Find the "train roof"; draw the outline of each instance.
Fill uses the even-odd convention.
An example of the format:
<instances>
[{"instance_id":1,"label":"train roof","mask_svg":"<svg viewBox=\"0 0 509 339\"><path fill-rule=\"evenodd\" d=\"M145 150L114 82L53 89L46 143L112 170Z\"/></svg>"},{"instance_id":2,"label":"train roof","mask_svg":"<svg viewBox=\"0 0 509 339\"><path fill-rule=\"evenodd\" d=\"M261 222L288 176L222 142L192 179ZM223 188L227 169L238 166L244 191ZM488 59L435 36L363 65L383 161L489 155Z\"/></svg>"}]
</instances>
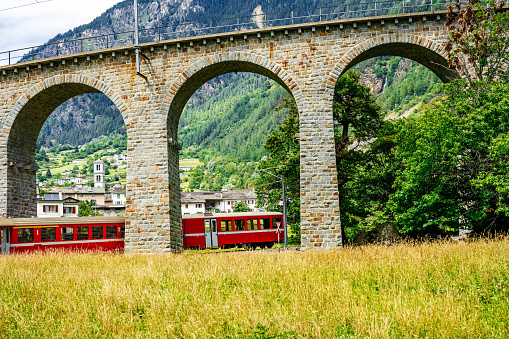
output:
<instances>
[{"instance_id":1,"label":"train roof","mask_svg":"<svg viewBox=\"0 0 509 339\"><path fill-rule=\"evenodd\" d=\"M30 226L50 225L79 224L85 224L108 223L125 223L125 217L58 217L56 218L14 218L0 219L0 227Z\"/></svg>"},{"instance_id":2,"label":"train roof","mask_svg":"<svg viewBox=\"0 0 509 339\"><path fill-rule=\"evenodd\" d=\"M278 216L282 217L284 215L279 212L237 212L233 213L214 213L192 214L186 214L181 217L184 219L191 219L200 218L204 219L209 218L222 218L245 217L255 217L274 216Z\"/></svg>"}]
</instances>

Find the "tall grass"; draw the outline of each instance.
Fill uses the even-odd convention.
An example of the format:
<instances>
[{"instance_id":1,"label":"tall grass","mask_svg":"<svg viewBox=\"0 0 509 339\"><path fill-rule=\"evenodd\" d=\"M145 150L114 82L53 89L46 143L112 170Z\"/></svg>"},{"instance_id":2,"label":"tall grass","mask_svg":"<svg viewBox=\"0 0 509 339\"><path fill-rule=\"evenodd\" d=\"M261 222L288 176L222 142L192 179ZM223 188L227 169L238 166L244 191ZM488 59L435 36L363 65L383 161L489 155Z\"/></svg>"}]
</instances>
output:
<instances>
[{"instance_id":1,"label":"tall grass","mask_svg":"<svg viewBox=\"0 0 509 339\"><path fill-rule=\"evenodd\" d=\"M188 254L165 256L98 254L46 254L20 255L0 258L0 337L84 337L259 338L425 338L509 338L509 238L495 240L481 240L470 243L447 243L403 244L391 247L365 247L325 252L256 252L240 253Z\"/></svg>"}]
</instances>

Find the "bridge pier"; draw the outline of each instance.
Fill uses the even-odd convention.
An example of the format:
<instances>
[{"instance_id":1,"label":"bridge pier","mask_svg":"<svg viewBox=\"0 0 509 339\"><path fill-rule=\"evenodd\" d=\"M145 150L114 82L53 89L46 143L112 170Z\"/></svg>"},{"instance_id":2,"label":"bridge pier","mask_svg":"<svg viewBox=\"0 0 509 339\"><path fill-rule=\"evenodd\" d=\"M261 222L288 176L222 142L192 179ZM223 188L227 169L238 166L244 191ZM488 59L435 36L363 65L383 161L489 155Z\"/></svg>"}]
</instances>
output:
<instances>
[{"instance_id":1,"label":"bridge pier","mask_svg":"<svg viewBox=\"0 0 509 339\"><path fill-rule=\"evenodd\" d=\"M300 150L301 172L300 176L301 192L301 244L303 249L332 249L342 245L341 226L338 193L334 135L332 111L332 98L319 88L303 92L304 101L299 107L300 125Z\"/></svg>"}]
</instances>

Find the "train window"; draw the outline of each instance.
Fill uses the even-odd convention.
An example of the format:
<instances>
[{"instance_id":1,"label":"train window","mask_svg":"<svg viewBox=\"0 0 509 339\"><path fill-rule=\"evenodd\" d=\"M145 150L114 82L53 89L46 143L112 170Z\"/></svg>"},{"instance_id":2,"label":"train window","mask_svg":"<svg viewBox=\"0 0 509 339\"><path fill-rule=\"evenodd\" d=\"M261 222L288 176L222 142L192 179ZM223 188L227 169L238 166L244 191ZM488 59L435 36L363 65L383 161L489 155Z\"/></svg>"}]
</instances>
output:
<instances>
[{"instance_id":1,"label":"train window","mask_svg":"<svg viewBox=\"0 0 509 339\"><path fill-rule=\"evenodd\" d=\"M77 232L77 239L80 240L85 240L89 239L89 230L88 226L84 226L82 227L76 227Z\"/></svg>"},{"instance_id":2,"label":"train window","mask_svg":"<svg viewBox=\"0 0 509 339\"><path fill-rule=\"evenodd\" d=\"M92 239L102 239L103 237L103 226L92 226Z\"/></svg>"},{"instance_id":3,"label":"train window","mask_svg":"<svg viewBox=\"0 0 509 339\"><path fill-rule=\"evenodd\" d=\"M73 240L74 238L74 228L72 227L65 227L61 228L61 239L64 240Z\"/></svg>"},{"instance_id":4,"label":"train window","mask_svg":"<svg viewBox=\"0 0 509 339\"><path fill-rule=\"evenodd\" d=\"M260 219L260 228L263 229L270 229L270 219L268 218L264 218L266 219Z\"/></svg>"},{"instance_id":5,"label":"train window","mask_svg":"<svg viewBox=\"0 0 509 339\"><path fill-rule=\"evenodd\" d=\"M242 220L234 220L235 228L235 230L245 230L245 220L241 219Z\"/></svg>"},{"instance_id":6,"label":"train window","mask_svg":"<svg viewBox=\"0 0 509 339\"><path fill-rule=\"evenodd\" d=\"M121 238L125 238L125 225L122 225L121 228Z\"/></svg>"},{"instance_id":7,"label":"train window","mask_svg":"<svg viewBox=\"0 0 509 339\"><path fill-rule=\"evenodd\" d=\"M41 240L42 242L51 241L56 241L56 228L41 228Z\"/></svg>"},{"instance_id":8,"label":"train window","mask_svg":"<svg viewBox=\"0 0 509 339\"><path fill-rule=\"evenodd\" d=\"M221 223L221 231L223 232L227 231L231 231L232 229L232 227L231 220L222 220Z\"/></svg>"},{"instance_id":9,"label":"train window","mask_svg":"<svg viewBox=\"0 0 509 339\"><path fill-rule=\"evenodd\" d=\"M256 219L248 219L248 230L257 230L258 228L258 220Z\"/></svg>"},{"instance_id":10,"label":"train window","mask_svg":"<svg viewBox=\"0 0 509 339\"><path fill-rule=\"evenodd\" d=\"M18 243L22 243L33 242L34 240L34 229L32 228L25 228L21 229L18 229Z\"/></svg>"},{"instance_id":11,"label":"train window","mask_svg":"<svg viewBox=\"0 0 509 339\"><path fill-rule=\"evenodd\" d=\"M279 227L282 228L283 226L281 223L281 218L273 218L273 228L278 228L278 224L279 222Z\"/></svg>"},{"instance_id":12,"label":"train window","mask_svg":"<svg viewBox=\"0 0 509 339\"><path fill-rule=\"evenodd\" d=\"M106 238L117 238L117 226L106 226Z\"/></svg>"}]
</instances>

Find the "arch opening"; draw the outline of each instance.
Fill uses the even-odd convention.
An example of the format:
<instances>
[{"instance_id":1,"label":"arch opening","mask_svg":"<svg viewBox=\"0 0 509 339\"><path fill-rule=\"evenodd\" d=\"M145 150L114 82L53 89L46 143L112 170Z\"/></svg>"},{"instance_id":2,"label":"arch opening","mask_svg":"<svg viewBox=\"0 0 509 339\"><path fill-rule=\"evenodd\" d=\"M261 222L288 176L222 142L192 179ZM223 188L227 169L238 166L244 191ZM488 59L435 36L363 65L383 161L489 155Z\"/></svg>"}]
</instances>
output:
<instances>
[{"instance_id":1,"label":"arch opening","mask_svg":"<svg viewBox=\"0 0 509 339\"><path fill-rule=\"evenodd\" d=\"M183 73L183 82L171 101L169 112L168 124L170 137L176 140L176 134L177 130L175 128L178 124L181 114L185 106L193 94L203 85L214 78L230 73L236 73L241 72L258 74L266 77L274 81L287 90L289 94L293 97L293 93L291 87L296 88L291 79L284 81L281 75L282 68L274 65L270 68L251 62L239 60L234 60L230 61L224 61L208 65L200 69L190 76L188 74L193 73L190 69ZM276 74L272 69L276 68Z\"/></svg>"},{"instance_id":2,"label":"arch opening","mask_svg":"<svg viewBox=\"0 0 509 339\"><path fill-rule=\"evenodd\" d=\"M342 232L344 241L362 244L366 241L387 241L383 236L397 237L398 233L393 223L381 222L385 204L388 203L395 177L396 160L394 154L396 145L395 140L396 127L392 126L392 121L418 113L431 100L442 92L442 83L448 83L459 78L458 74L449 68L442 49L435 43L424 41L421 45L405 42L384 43L373 46L374 42L368 42L352 49L344 59L350 62L337 65L336 72L339 76L335 83L333 105L336 158L341 215ZM371 103L356 111L357 117L346 118L345 111L349 109L347 104L335 106L336 102L343 102L350 96L358 96L356 100ZM367 92L349 86L345 81L353 78L369 88ZM353 68L358 74L349 73ZM372 107L381 106L380 111ZM363 122L362 126L354 126Z\"/></svg>"},{"instance_id":3,"label":"arch opening","mask_svg":"<svg viewBox=\"0 0 509 339\"><path fill-rule=\"evenodd\" d=\"M183 118L186 124L201 123L181 114L191 108L196 100L191 97L196 93L200 93L202 86L209 88L215 86L221 90L232 90L223 82L228 81L239 84L251 82L256 89L254 93L243 93L239 102L235 102L225 109L225 120L230 112L236 109L241 110L248 116L255 115L258 120L252 122L252 128L249 132L254 134L260 122L267 123L263 118L270 115L275 116L273 108L280 103L276 102L267 105L263 117L258 116L256 104L252 105L250 103L257 100L258 93L261 97L268 95L269 99L285 97L295 98L294 94L299 88L282 67L263 60L258 59L257 63L251 61L239 60L220 61L202 67L190 68L194 71L187 70L178 89L173 93L168 115L169 158L177 160L169 164L170 173L179 173L170 169L179 167L176 140L184 140L182 153L189 158L189 149L191 145L182 137L181 130L189 127L178 124ZM239 199L248 205L251 210L255 210L256 197L253 193L253 181L243 180L247 177L251 178L256 168L255 161L248 160L219 152L212 155L196 156L201 158L199 163L200 169L186 170L187 173L180 173L189 177L193 176L195 171L205 171L201 185L194 186L181 196L180 190L172 190L172 210L178 211L179 215L203 212L233 212L234 205ZM278 117L271 120L273 124L263 137L263 141L256 146L262 148L268 135L282 120L285 113L280 112ZM208 200L194 199L203 192L218 192L223 191L222 198L212 197ZM249 143L249 139L232 138L231 148L242 139L243 144ZM233 193L234 189L242 189L243 198L235 197ZM233 120L231 125L224 128L236 129L245 128L235 125ZM170 181L180 186L181 180L174 176ZM207 128L202 128L202 133L209 133ZM188 169L189 165L183 166L181 161L180 166ZM258 87L266 87L257 92ZM240 167L246 170L240 173ZM193 114L201 108L194 109ZM225 197L231 193L230 199ZM253 110L245 109L246 107L253 108ZM297 186L300 181L297 177ZM190 183L185 180L185 185Z\"/></svg>"},{"instance_id":4,"label":"arch opening","mask_svg":"<svg viewBox=\"0 0 509 339\"><path fill-rule=\"evenodd\" d=\"M342 69L340 74L342 75L350 69L363 61L377 57L386 56L397 56L410 59L426 67L439 77L442 82L447 83L459 78L459 75L448 67L447 61L442 55L431 49L415 44L400 42L396 42L392 43L386 43L375 46L365 50L356 56Z\"/></svg>"},{"instance_id":5,"label":"arch opening","mask_svg":"<svg viewBox=\"0 0 509 339\"><path fill-rule=\"evenodd\" d=\"M9 129L8 136L6 141L7 173L7 203L5 211L8 217L32 217L37 216L37 172L39 168L36 159L37 142L41 129L52 113L60 106L70 99L86 94L109 92L107 96L117 108L120 101L105 85L91 86L92 81L84 81L84 83L64 82L45 87L41 85L36 86L21 98L15 107L21 107L12 114L12 121L5 122Z\"/></svg>"}]
</instances>

